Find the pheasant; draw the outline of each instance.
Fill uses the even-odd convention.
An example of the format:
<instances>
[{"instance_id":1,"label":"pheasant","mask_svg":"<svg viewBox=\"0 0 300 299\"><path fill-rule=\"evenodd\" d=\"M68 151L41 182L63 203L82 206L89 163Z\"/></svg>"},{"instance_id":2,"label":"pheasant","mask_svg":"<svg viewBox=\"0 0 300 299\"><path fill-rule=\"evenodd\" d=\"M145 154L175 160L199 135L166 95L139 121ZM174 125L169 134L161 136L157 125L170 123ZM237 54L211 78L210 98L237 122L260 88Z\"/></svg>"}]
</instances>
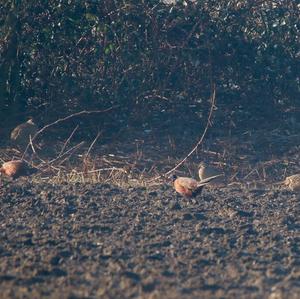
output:
<instances>
[{"instance_id":1,"label":"pheasant","mask_svg":"<svg viewBox=\"0 0 300 299\"><path fill-rule=\"evenodd\" d=\"M222 184L224 179L224 175L221 171L216 169L212 167L207 165L205 162L201 162L199 166L199 177L202 182L204 180L212 177L210 185L221 184ZM212 178L213 177L215 178Z\"/></svg>"},{"instance_id":2,"label":"pheasant","mask_svg":"<svg viewBox=\"0 0 300 299\"><path fill-rule=\"evenodd\" d=\"M191 198L195 197L200 194L201 194L202 191L204 186L208 184L209 182L217 177L221 176L219 175L213 176L209 178L205 179L201 181L200 182L192 178L184 177L177 177L175 174L173 177L173 182L175 190L180 194L186 197Z\"/></svg>"},{"instance_id":3,"label":"pheasant","mask_svg":"<svg viewBox=\"0 0 300 299\"><path fill-rule=\"evenodd\" d=\"M32 139L33 137L36 133L37 133L38 129L37 125L34 123L32 119L29 119L28 121L19 125L15 128L13 129L11 133L10 138L15 145L22 147L26 146L29 143L30 139L30 135Z\"/></svg>"},{"instance_id":4,"label":"pheasant","mask_svg":"<svg viewBox=\"0 0 300 299\"><path fill-rule=\"evenodd\" d=\"M298 174L297 174L287 177L286 178L283 182L284 184L285 185L293 191L300 192L300 173Z\"/></svg>"},{"instance_id":5,"label":"pheasant","mask_svg":"<svg viewBox=\"0 0 300 299\"><path fill-rule=\"evenodd\" d=\"M36 172L38 170L35 168L33 168L28 165L25 161L21 160L13 160L11 161L5 162L0 169L0 174L4 174L4 175L13 179L15 179L22 176L28 176Z\"/></svg>"}]
</instances>

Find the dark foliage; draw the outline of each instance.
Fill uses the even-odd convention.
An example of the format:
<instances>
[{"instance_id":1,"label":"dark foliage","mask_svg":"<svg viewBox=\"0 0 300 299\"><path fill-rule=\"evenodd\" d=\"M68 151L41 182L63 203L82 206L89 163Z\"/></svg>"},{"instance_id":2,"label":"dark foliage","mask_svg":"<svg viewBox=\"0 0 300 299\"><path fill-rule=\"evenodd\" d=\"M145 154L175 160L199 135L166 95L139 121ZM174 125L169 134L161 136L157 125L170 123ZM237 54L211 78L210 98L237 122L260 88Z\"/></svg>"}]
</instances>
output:
<instances>
[{"instance_id":1,"label":"dark foliage","mask_svg":"<svg viewBox=\"0 0 300 299\"><path fill-rule=\"evenodd\" d=\"M218 103L224 115L233 114L240 110L252 117L259 114L267 116L286 109L292 110L299 109L299 6L296 1L246 1L234 0L182 2L172 6L166 5L157 0L147 1L132 0L128 1L99 0L79 1L72 0L34 1L1 1L0 10L0 121L23 119L30 114L46 121L84 109L100 109L119 104L117 112L119 119L139 125L148 119L161 119L162 113L173 115L192 112L200 115L209 105L207 100L211 91L211 81L216 82Z\"/></svg>"}]
</instances>

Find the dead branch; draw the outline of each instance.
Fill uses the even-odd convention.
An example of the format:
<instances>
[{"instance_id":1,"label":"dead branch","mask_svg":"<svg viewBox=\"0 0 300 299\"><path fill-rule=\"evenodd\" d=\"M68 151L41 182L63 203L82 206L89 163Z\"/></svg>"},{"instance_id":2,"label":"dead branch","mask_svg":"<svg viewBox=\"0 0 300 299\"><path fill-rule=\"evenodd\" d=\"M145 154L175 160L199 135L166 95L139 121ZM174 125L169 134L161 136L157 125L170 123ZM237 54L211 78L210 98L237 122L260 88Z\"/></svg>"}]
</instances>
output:
<instances>
[{"instance_id":1,"label":"dead branch","mask_svg":"<svg viewBox=\"0 0 300 299\"><path fill-rule=\"evenodd\" d=\"M208 129L211 125L211 120L215 106L215 94L216 96L215 87L211 98L211 106L207 122L206 126L200 139L196 144L193 149L189 152L187 156L183 159L172 169L166 173L165 172L165 176L169 175L171 173L184 163L197 149L199 146L203 141Z\"/></svg>"},{"instance_id":2,"label":"dead branch","mask_svg":"<svg viewBox=\"0 0 300 299\"><path fill-rule=\"evenodd\" d=\"M216 98L216 88L213 77L212 64L211 52L210 47L208 44L207 46L209 54L209 72L210 84L211 94L210 99L211 105L210 110L205 128L201 137L194 147L188 154L185 158L184 158L174 167L170 170L165 173L165 174L158 176L153 179L150 180L149 183L153 181L157 180L162 177L166 177L169 175L179 167L196 151L199 146L203 141L205 137L209 127L212 126L211 120L212 118L213 112L216 108L215 104ZM197 27L194 27L199 25L196 23L190 34L193 34L193 30L196 28Z\"/></svg>"},{"instance_id":3,"label":"dead branch","mask_svg":"<svg viewBox=\"0 0 300 299\"><path fill-rule=\"evenodd\" d=\"M46 163L49 165L52 164L63 157L64 157L70 153L71 152L72 152L81 146L86 142L83 141L81 142L76 145L72 147L64 153L60 155L52 160Z\"/></svg>"},{"instance_id":4,"label":"dead branch","mask_svg":"<svg viewBox=\"0 0 300 299\"><path fill-rule=\"evenodd\" d=\"M203 141L206 134L210 126L212 126L211 121L213 113L213 112L215 109L216 89L214 84L213 83L213 88L211 96L211 105L210 110L205 128L201 137L194 147L187 155L187 156L182 159L177 165L170 170L165 173L166 174L160 175L158 176L153 179L150 180L149 183L158 179L162 177L166 177L173 172L179 167L196 151L199 146Z\"/></svg>"},{"instance_id":5,"label":"dead branch","mask_svg":"<svg viewBox=\"0 0 300 299\"><path fill-rule=\"evenodd\" d=\"M85 159L88 157L91 150L98 139L102 133L102 131L100 132L98 132L95 138L89 147L87 152L85 156Z\"/></svg>"},{"instance_id":6,"label":"dead branch","mask_svg":"<svg viewBox=\"0 0 300 299\"><path fill-rule=\"evenodd\" d=\"M67 145L70 141L73 136L77 130L79 126L78 124L74 129L70 135L67 139L62 148L59 154L59 156L62 155Z\"/></svg>"},{"instance_id":7,"label":"dead branch","mask_svg":"<svg viewBox=\"0 0 300 299\"><path fill-rule=\"evenodd\" d=\"M83 158L83 166L84 172L87 172L88 168L88 162L87 164L88 160L89 154L94 145L98 139L102 132L98 132L94 140L93 141L90 145L86 153Z\"/></svg>"},{"instance_id":8,"label":"dead branch","mask_svg":"<svg viewBox=\"0 0 300 299\"><path fill-rule=\"evenodd\" d=\"M31 147L34 154L36 154L36 152L32 141L31 134L29 137L29 143Z\"/></svg>"},{"instance_id":9,"label":"dead branch","mask_svg":"<svg viewBox=\"0 0 300 299\"><path fill-rule=\"evenodd\" d=\"M110 111L119 107L120 106L112 106L112 107L102 110L94 110L90 111L84 110L67 116L63 118L58 119L55 121L51 123L46 125L36 132L37 133L33 136L32 141L33 142L36 138L39 135L43 132L50 127L58 124L62 122L70 119L76 117L83 115L86 115L100 113L104 113ZM24 158L24 157L27 152L30 145L30 143L28 143L23 154L22 158Z\"/></svg>"},{"instance_id":10,"label":"dead branch","mask_svg":"<svg viewBox=\"0 0 300 299\"><path fill-rule=\"evenodd\" d=\"M74 146L70 149L64 153L64 149L65 150L67 145L75 133L79 126L77 125L72 132L68 138L65 142L60 152L57 157L49 161L46 161L37 156L37 157L42 163L42 164L54 169L57 170L57 169L50 164L52 164L56 161L63 157L65 157L67 154L80 147L84 142L82 142ZM42 170L40 166L36 167L40 170ZM31 137L30 139L31 143L32 143ZM32 146L33 148L33 143Z\"/></svg>"},{"instance_id":11,"label":"dead branch","mask_svg":"<svg viewBox=\"0 0 300 299\"><path fill-rule=\"evenodd\" d=\"M110 168L104 168L92 170L88 170L87 172L82 172L84 171L78 172L76 170L76 174L78 175L85 174L89 174L96 173L104 171L119 171L125 173L127 173L126 170L125 170L122 168L112 167L108 167Z\"/></svg>"}]
</instances>

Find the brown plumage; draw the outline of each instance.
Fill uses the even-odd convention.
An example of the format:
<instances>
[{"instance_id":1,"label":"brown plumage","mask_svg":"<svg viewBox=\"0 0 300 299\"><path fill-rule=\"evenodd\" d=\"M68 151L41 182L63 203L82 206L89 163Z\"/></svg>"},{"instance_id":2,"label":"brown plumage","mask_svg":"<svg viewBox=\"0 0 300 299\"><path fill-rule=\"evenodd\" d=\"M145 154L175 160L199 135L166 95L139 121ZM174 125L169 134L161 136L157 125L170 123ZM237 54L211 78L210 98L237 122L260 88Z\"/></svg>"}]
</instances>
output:
<instances>
[{"instance_id":1,"label":"brown plumage","mask_svg":"<svg viewBox=\"0 0 300 299\"><path fill-rule=\"evenodd\" d=\"M287 176L283 183L290 189L293 191L300 192L300 174L296 174L288 177Z\"/></svg>"},{"instance_id":2,"label":"brown plumage","mask_svg":"<svg viewBox=\"0 0 300 299\"><path fill-rule=\"evenodd\" d=\"M215 177L215 178L211 180L210 185L218 185L223 183L224 181L224 174L219 170L212 167L208 165L204 162L201 162L199 166L199 175L200 181L202 181L209 178Z\"/></svg>"},{"instance_id":3,"label":"brown plumage","mask_svg":"<svg viewBox=\"0 0 300 299\"><path fill-rule=\"evenodd\" d=\"M38 128L31 118L28 121L19 125L15 128L12 130L11 135L10 137L12 142L16 145L22 147L26 146L29 143L30 139L30 135L32 139L38 130Z\"/></svg>"},{"instance_id":4,"label":"brown plumage","mask_svg":"<svg viewBox=\"0 0 300 299\"><path fill-rule=\"evenodd\" d=\"M21 176L28 176L36 172L38 170L37 169L30 167L25 161L21 160L12 160L14 161L5 162L0 169L0 174L3 174L13 179L15 179Z\"/></svg>"},{"instance_id":5,"label":"brown plumage","mask_svg":"<svg viewBox=\"0 0 300 299\"><path fill-rule=\"evenodd\" d=\"M173 177L173 182L175 190L180 194L186 197L195 197L200 194L201 194L202 191L204 186L208 184L211 180L219 176L219 175L208 178L200 182L192 178L184 177L177 177L175 174Z\"/></svg>"}]
</instances>

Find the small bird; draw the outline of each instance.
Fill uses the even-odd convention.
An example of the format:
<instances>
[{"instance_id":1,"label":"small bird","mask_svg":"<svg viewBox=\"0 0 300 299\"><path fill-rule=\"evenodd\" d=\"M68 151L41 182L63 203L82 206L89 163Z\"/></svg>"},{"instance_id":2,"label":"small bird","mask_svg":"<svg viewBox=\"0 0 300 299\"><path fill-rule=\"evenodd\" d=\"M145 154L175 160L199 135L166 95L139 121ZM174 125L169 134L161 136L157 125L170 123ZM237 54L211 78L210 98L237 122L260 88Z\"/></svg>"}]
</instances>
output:
<instances>
[{"instance_id":1,"label":"small bird","mask_svg":"<svg viewBox=\"0 0 300 299\"><path fill-rule=\"evenodd\" d=\"M216 178L212 179L210 185L219 184L223 183L224 178L224 174L219 170L207 165L205 162L201 162L199 166L199 175L200 181L202 181L209 178L215 177Z\"/></svg>"},{"instance_id":2,"label":"small bird","mask_svg":"<svg viewBox=\"0 0 300 299\"><path fill-rule=\"evenodd\" d=\"M37 133L38 129L37 125L34 123L32 118L31 117L28 121L19 125L15 128L12 131L10 137L11 141L16 145L20 147L24 147L25 146L29 143L31 137L32 138Z\"/></svg>"},{"instance_id":3,"label":"small bird","mask_svg":"<svg viewBox=\"0 0 300 299\"><path fill-rule=\"evenodd\" d=\"M175 190L180 194L186 197L192 198L197 196L197 195L201 194L202 191L204 186L208 184L209 182L215 178L221 176L219 175L210 177L200 182L192 178L184 177L178 177L175 175L173 175L173 182Z\"/></svg>"},{"instance_id":4,"label":"small bird","mask_svg":"<svg viewBox=\"0 0 300 299\"><path fill-rule=\"evenodd\" d=\"M0 174L3 174L10 178L15 179L21 176L28 176L38 171L36 170L38 169L30 167L25 161L21 160L13 160L11 161L5 162L0 169Z\"/></svg>"},{"instance_id":5,"label":"small bird","mask_svg":"<svg viewBox=\"0 0 300 299\"><path fill-rule=\"evenodd\" d=\"M297 174L287 177L286 178L283 182L287 187L293 191L299 192L300 190L300 173L298 174Z\"/></svg>"}]
</instances>

